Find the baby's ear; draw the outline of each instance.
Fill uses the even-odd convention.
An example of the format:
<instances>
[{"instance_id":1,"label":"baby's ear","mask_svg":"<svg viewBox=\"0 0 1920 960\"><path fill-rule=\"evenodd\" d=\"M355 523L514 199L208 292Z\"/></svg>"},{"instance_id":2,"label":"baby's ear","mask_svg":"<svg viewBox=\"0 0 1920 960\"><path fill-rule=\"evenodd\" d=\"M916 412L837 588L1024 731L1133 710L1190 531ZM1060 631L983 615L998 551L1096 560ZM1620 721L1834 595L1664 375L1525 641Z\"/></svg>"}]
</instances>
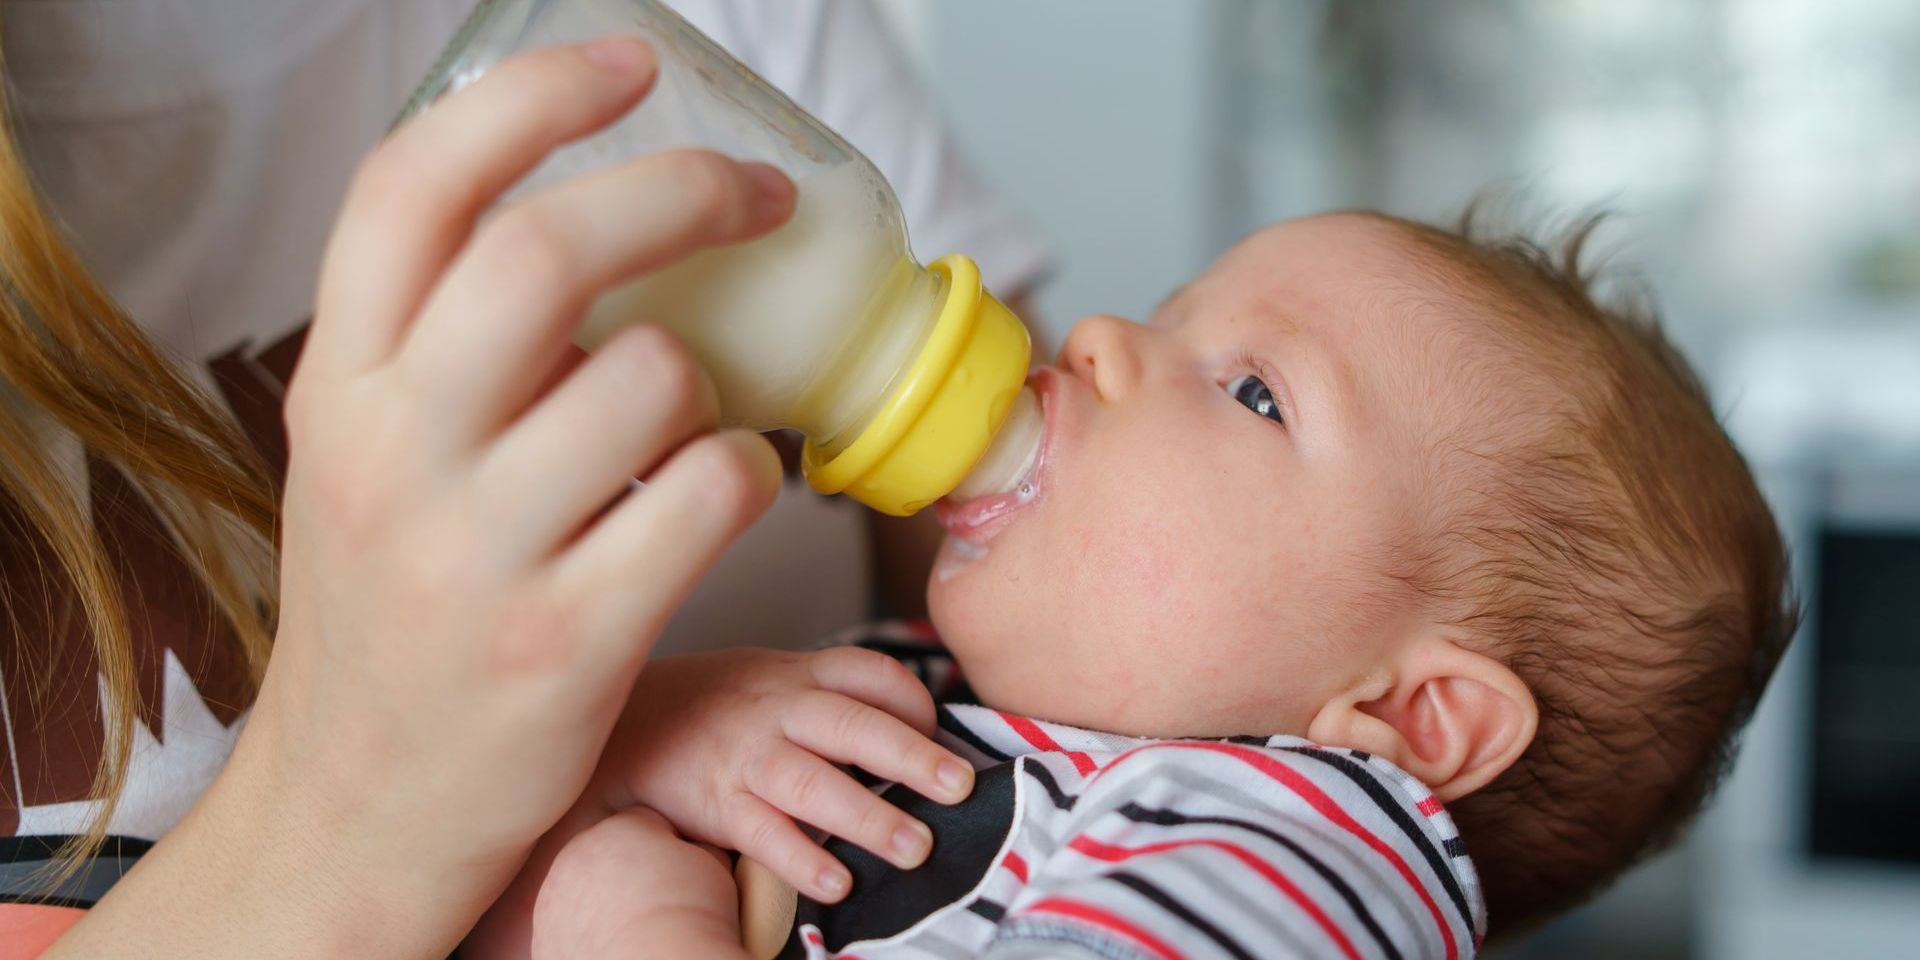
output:
<instances>
[{"instance_id":1,"label":"baby's ear","mask_svg":"<svg viewBox=\"0 0 1920 960\"><path fill-rule=\"evenodd\" d=\"M1484 786L1513 764L1531 743L1538 724L1538 706L1524 682L1504 664L1435 633L1409 641L1383 671L1333 698L1316 714L1307 737L1321 744L1362 750L1388 760L1423 781L1442 802L1451 802Z\"/></svg>"}]
</instances>

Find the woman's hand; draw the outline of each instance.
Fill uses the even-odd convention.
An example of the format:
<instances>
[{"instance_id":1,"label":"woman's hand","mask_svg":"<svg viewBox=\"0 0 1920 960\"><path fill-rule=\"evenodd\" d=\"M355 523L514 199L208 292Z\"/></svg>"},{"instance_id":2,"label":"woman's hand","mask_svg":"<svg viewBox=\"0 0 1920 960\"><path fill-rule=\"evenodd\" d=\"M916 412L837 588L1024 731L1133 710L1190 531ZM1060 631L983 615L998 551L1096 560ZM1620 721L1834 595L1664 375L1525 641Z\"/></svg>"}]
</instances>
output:
<instances>
[{"instance_id":1,"label":"woman's hand","mask_svg":"<svg viewBox=\"0 0 1920 960\"><path fill-rule=\"evenodd\" d=\"M281 625L264 685L230 765L166 854L141 865L147 876L233 874L225 924L259 913L250 955L444 956L517 870L531 846L579 797L660 626L718 553L773 500L781 471L767 443L752 434L717 433L712 387L681 347L656 327L629 328L584 360L570 342L578 321L598 292L705 248L766 233L790 214L795 190L778 171L693 151L650 156L535 193L484 217L494 201L556 147L606 126L633 107L653 81L653 58L642 42L618 39L517 57L423 114L369 156L353 184L326 256L313 329L286 403L291 459L284 514ZM181 940L179 951L141 941L142 955L219 955L205 940ZM152 886L149 923L181 902ZM139 883L104 901L137 911ZM109 938L101 955L131 954Z\"/></svg>"},{"instance_id":2,"label":"woman's hand","mask_svg":"<svg viewBox=\"0 0 1920 960\"><path fill-rule=\"evenodd\" d=\"M505 883L531 845L578 797L657 632L700 573L775 496L779 465L764 441L750 434L714 434L716 400L702 372L670 336L653 327L630 327L572 370L571 336L592 298L612 285L711 245L742 240L769 230L791 212L793 187L777 172L695 152L651 156L529 196L475 225L488 206L554 147L599 128L629 110L653 77L651 55L631 40L539 53L484 77L471 92L431 109L372 156L354 185L328 255L314 328L287 404L291 451L280 641L254 718L267 759L357 863L410 875L460 904L469 923ZM637 475L647 488L617 502Z\"/></svg>"}]
</instances>

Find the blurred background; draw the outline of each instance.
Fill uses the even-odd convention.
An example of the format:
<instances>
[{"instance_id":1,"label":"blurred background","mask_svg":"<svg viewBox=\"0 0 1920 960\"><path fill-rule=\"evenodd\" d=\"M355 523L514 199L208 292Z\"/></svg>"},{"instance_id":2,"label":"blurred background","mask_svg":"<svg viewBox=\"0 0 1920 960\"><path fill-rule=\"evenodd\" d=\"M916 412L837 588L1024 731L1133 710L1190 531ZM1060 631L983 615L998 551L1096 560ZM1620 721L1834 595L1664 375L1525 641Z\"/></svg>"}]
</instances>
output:
<instances>
[{"instance_id":1,"label":"blurred background","mask_svg":"<svg viewBox=\"0 0 1920 960\"><path fill-rule=\"evenodd\" d=\"M1138 317L1250 229L1277 219L1349 205L1444 221L1486 186L1519 191L1537 208L1571 215L1600 204L1622 215L1601 237L1615 267L1651 287L1673 334L1708 379L1730 429L1756 466L1792 540L1810 619L1761 707L1736 774L1685 846L1630 875L1602 899L1499 957L1920 957L1920 680L1920 2L1885 0L1166 0L884 0L977 163L1052 244L1058 266L1038 302L1054 334L1094 311Z\"/></svg>"}]
</instances>

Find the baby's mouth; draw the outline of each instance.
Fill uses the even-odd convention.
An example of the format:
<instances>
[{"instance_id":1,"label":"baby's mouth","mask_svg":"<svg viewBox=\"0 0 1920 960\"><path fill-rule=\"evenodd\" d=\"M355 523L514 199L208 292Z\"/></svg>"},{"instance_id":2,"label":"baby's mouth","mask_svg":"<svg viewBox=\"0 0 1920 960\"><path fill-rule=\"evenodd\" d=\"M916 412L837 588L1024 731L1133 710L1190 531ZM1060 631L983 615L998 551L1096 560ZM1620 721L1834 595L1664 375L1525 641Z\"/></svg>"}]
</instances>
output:
<instances>
[{"instance_id":1,"label":"baby's mouth","mask_svg":"<svg viewBox=\"0 0 1920 960\"><path fill-rule=\"evenodd\" d=\"M1040 405L1042 432L1037 455L1013 490L962 500L944 499L935 505L937 519L952 537L974 545L983 545L1001 531L1020 510L1040 498L1044 491L1047 464L1053 439L1052 383L1051 371L1041 369L1031 378L1029 385Z\"/></svg>"}]
</instances>

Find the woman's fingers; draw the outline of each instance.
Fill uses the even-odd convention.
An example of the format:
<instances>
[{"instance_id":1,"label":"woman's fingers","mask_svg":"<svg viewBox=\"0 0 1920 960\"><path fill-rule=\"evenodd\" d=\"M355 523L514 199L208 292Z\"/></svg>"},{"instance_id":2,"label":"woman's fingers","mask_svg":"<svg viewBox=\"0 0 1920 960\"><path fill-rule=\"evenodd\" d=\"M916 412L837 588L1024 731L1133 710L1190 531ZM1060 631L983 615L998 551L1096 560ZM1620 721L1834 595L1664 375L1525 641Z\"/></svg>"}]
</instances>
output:
<instances>
[{"instance_id":1,"label":"woman's fingers","mask_svg":"<svg viewBox=\"0 0 1920 960\"><path fill-rule=\"evenodd\" d=\"M822 903L837 903L851 889L851 876L847 868L814 841L788 816L751 793L735 792L723 802L723 820L733 832L733 845L742 856L758 861L797 890Z\"/></svg>"},{"instance_id":2,"label":"woman's fingers","mask_svg":"<svg viewBox=\"0 0 1920 960\"><path fill-rule=\"evenodd\" d=\"M653 638L695 583L736 536L771 505L783 476L778 456L764 438L750 432L728 431L699 437L681 448L646 478L646 487L627 496L580 536L556 562L551 581L555 595L593 619L582 625L582 634L601 646L604 659L583 661L581 669L628 670L650 649L635 638Z\"/></svg>"},{"instance_id":3,"label":"woman's fingers","mask_svg":"<svg viewBox=\"0 0 1920 960\"><path fill-rule=\"evenodd\" d=\"M657 327L641 326L623 330L583 363L490 449L477 467L477 497L487 515L514 519L501 525L515 536L509 551L520 557L542 556L558 548L629 488L633 478L650 472L657 462L699 433L712 430L717 418L717 400L706 374L669 333Z\"/></svg>"},{"instance_id":4,"label":"woman's fingers","mask_svg":"<svg viewBox=\"0 0 1920 960\"><path fill-rule=\"evenodd\" d=\"M556 147L612 123L643 97L657 73L652 52L643 42L628 38L610 38L586 45L539 50L502 63L471 86L440 101L397 132L367 158L356 175L329 246L319 294L319 317L306 351L341 376L364 371L387 359L404 334L407 322L470 235L475 221L500 195Z\"/></svg>"},{"instance_id":5,"label":"woman's fingers","mask_svg":"<svg viewBox=\"0 0 1920 960\"><path fill-rule=\"evenodd\" d=\"M402 348L400 362L454 441L474 441L503 427L533 403L545 372L567 350L587 308L607 289L711 246L742 241L769 231L790 216L795 197L793 184L771 166L743 163L706 151L676 151L646 156L616 168L571 180L509 205L483 225L430 298Z\"/></svg>"},{"instance_id":6,"label":"woman's fingers","mask_svg":"<svg viewBox=\"0 0 1920 960\"><path fill-rule=\"evenodd\" d=\"M950 804L965 799L973 784L973 770L964 761L889 713L833 692L819 691L803 694L782 718L782 730L790 742L830 761L856 766L884 780L902 784L931 799Z\"/></svg>"}]
</instances>

